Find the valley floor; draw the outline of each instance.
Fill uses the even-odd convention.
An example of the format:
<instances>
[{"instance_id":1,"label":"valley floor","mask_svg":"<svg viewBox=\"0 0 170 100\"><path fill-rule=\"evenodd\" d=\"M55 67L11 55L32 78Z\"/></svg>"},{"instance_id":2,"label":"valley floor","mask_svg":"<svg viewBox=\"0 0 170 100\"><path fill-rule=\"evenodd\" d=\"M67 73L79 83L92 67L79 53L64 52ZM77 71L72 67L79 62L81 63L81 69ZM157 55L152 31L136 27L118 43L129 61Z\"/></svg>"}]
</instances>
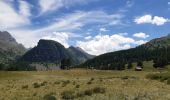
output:
<instances>
[{"instance_id":1,"label":"valley floor","mask_svg":"<svg viewBox=\"0 0 170 100\"><path fill-rule=\"evenodd\" d=\"M170 100L170 86L165 83L159 81L146 79L146 75L150 73L158 73L160 72L144 71L139 72L133 71L107 71L89 70L85 70L77 69L75 70L59 71L25 72L0 72L0 100L60 100L64 99L83 100Z\"/></svg>"}]
</instances>

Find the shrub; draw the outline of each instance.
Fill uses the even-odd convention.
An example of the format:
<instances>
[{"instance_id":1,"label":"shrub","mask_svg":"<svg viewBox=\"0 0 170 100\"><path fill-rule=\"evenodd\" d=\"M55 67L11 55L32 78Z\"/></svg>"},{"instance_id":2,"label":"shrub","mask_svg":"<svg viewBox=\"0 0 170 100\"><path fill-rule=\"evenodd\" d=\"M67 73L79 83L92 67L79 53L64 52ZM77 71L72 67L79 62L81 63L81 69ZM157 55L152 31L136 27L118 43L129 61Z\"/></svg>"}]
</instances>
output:
<instances>
[{"instance_id":1,"label":"shrub","mask_svg":"<svg viewBox=\"0 0 170 100\"><path fill-rule=\"evenodd\" d=\"M61 93L62 100L63 99L68 100L76 98L75 97L74 92L72 91L65 91Z\"/></svg>"},{"instance_id":2,"label":"shrub","mask_svg":"<svg viewBox=\"0 0 170 100\"><path fill-rule=\"evenodd\" d=\"M37 83L34 83L33 86L35 88L39 88L41 85Z\"/></svg>"},{"instance_id":3,"label":"shrub","mask_svg":"<svg viewBox=\"0 0 170 100\"><path fill-rule=\"evenodd\" d=\"M100 82L103 82L103 79L100 79Z\"/></svg>"},{"instance_id":4,"label":"shrub","mask_svg":"<svg viewBox=\"0 0 170 100\"><path fill-rule=\"evenodd\" d=\"M47 94L42 98L45 100L57 100L55 96L53 96L53 93L49 93L51 94Z\"/></svg>"},{"instance_id":5,"label":"shrub","mask_svg":"<svg viewBox=\"0 0 170 100\"><path fill-rule=\"evenodd\" d=\"M148 74L146 77L146 78L154 80L159 80L161 76L158 74Z\"/></svg>"},{"instance_id":6,"label":"shrub","mask_svg":"<svg viewBox=\"0 0 170 100\"><path fill-rule=\"evenodd\" d=\"M44 86L47 85L47 82L45 81L41 83L40 86Z\"/></svg>"},{"instance_id":7,"label":"shrub","mask_svg":"<svg viewBox=\"0 0 170 100\"><path fill-rule=\"evenodd\" d=\"M170 77L167 81L167 84L170 85Z\"/></svg>"},{"instance_id":8,"label":"shrub","mask_svg":"<svg viewBox=\"0 0 170 100\"><path fill-rule=\"evenodd\" d=\"M94 80L93 76L90 81L93 81Z\"/></svg>"},{"instance_id":9,"label":"shrub","mask_svg":"<svg viewBox=\"0 0 170 100\"><path fill-rule=\"evenodd\" d=\"M62 86L63 87L64 87L70 83L70 81L68 79L67 81L63 81Z\"/></svg>"},{"instance_id":10,"label":"shrub","mask_svg":"<svg viewBox=\"0 0 170 100\"><path fill-rule=\"evenodd\" d=\"M73 84L74 85L77 83L74 81Z\"/></svg>"},{"instance_id":11,"label":"shrub","mask_svg":"<svg viewBox=\"0 0 170 100\"><path fill-rule=\"evenodd\" d=\"M158 80L162 82L168 81L167 82L167 84L170 84L169 80L170 82L170 72L166 72L168 73L162 73L152 74L148 74L146 77L146 78L154 80Z\"/></svg>"},{"instance_id":12,"label":"shrub","mask_svg":"<svg viewBox=\"0 0 170 100\"><path fill-rule=\"evenodd\" d=\"M106 92L105 88L97 87L93 89L93 92L96 93L101 93L102 94Z\"/></svg>"},{"instance_id":13,"label":"shrub","mask_svg":"<svg viewBox=\"0 0 170 100\"><path fill-rule=\"evenodd\" d=\"M90 81L86 83L89 85L93 83Z\"/></svg>"},{"instance_id":14,"label":"shrub","mask_svg":"<svg viewBox=\"0 0 170 100\"><path fill-rule=\"evenodd\" d=\"M76 96L79 97L84 97L85 96L84 92L80 92L79 94L78 92Z\"/></svg>"},{"instance_id":15,"label":"shrub","mask_svg":"<svg viewBox=\"0 0 170 100\"><path fill-rule=\"evenodd\" d=\"M93 90L91 89L89 90L85 90L84 93L85 95L90 96L93 94Z\"/></svg>"},{"instance_id":16,"label":"shrub","mask_svg":"<svg viewBox=\"0 0 170 100\"><path fill-rule=\"evenodd\" d=\"M57 81L55 82L53 83L55 84L59 84L61 83Z\"/></svg>"},{"instance_id":17,"label":"shrub","mask_svg":"<svg viewBox=\"0 0 170 100\"><path fill-rule=\"evenodd\" d=\"M22 89L28 89L28 85L24 85L23 84Z\"/></svg>"},{"instance_id":18,"label":"shrub","mask_svg":"<svg viewBox=\"0 0 170 100\"><path fill-rule=\"evenodd\" d=\"M81 85L76 85L76 88L79 88L80 86Z\"/></svg>"},{"instance_id":19,"label":"shrub","mask_svg":"<svg viewBox=\"0 0 170 100\"><path fill-rule=\"evenodd\" d=\"M128 76L124 76L120 79L125 80L126 80L130 77Z\"/></svg>"}]
</instances>

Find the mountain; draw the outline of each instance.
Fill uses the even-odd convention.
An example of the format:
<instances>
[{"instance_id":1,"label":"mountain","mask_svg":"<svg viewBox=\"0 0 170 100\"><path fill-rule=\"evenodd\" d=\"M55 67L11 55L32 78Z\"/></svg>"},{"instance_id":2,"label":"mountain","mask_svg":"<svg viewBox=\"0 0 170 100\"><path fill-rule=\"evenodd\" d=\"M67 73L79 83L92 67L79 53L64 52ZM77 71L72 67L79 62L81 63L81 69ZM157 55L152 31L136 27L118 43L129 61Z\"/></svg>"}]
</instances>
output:
<instances>
[{"instance_id":1,"label":"mountain","mask_svg":"<svg viewBox=\"0 0 170 100\"><path fill-rule=\"evenodd\" d=\"M111 69L115 70L120 69L125 69L123 68L125 64L133 62L146 61L154 60L154 61L162 64L161 60L162 61L166 64L168 64L170 61L170 35L167 35L167 36L155 39L152 40L145 44L138 46L135 48L130 48L132 49L118 51L104 54L98 56L92 59L91 59L80 65L78 66L80 67L84 66L88 67L92 67L98 69Z\"/></svg>"},{"instance_id":2,"label":"mountain","mask_svg":"<svg viewBox=\"0 0 170 100\"><path fill-rule=\"evenodd\" d=\"M94 57L94 56L87 53L80 48L78 47L74 47L72 46L67 49L69 52L72 58L74 58L74 61L78 64L80 64L88 60L89 59L95 58Z\"/></svg>"},{"instance_id":3,"label":"mountain","mask_svg":"<svg viewBox=\"0 0 170 100\"><path fill-rule=\"evenodd\" d=\"M0 31L0 63L5 63L9 61L13 60L25 53L26 51L25 47L21 44L17 43L15 39L11 36L9 32L5 31Z\"/></svg>"},{"instance_id":4,"label":"mountain","mask_svg":"<svg viewBox=\"0 0 170 100\"><path fill-rule=\"evenodd\" d=\"M51 62L55 63L59 61L60 61L65 58L69 58L69 53L65 48L64 46L57 42L52 40L45 40L41 39L38 43L38 45L30 50L25 54L23 56L21 59L22 60L30 62L46 62L53 63Z\"/></svg>"},{"instance_id":5,"label":"mountain","mask_svg":"<svg viewBox=\"0 0 170 100\"><path fill-rule=\"evenodd\" d=\"M76 65L81 63L92 57L94 57L84 52L79 50L78 48L72 47L71 47L67 49L61 44L55 41L51 40L45 40L41 39L38 43L38 45L30 50L26 53L25 54L21 59L23 61L32 62L30 63L35 62L55 63L59 63L62 61L60 60L67 59L71 59L73 65Z\"/></svg>"}]
</instances>

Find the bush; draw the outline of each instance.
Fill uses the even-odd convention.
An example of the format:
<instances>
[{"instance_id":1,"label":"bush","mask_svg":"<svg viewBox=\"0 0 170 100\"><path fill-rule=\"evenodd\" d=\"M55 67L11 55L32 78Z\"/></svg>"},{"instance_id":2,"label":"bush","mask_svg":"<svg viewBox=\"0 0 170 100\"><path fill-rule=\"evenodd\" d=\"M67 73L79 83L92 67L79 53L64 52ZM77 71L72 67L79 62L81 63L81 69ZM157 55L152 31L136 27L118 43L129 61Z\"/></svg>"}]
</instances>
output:
<instances>
[{"instance_id":1,"label":"bush","mask_svg":"<svg viewBox=\"0 0 170 100\"><path fill-rule=\"evenodd\" d=\"M124 76L120 79L125 80L126 80L130 77L128 76Z\"/></svg>"},{"instance_id":2,"label":"bush","mask_svg":"<svg viewBox=\"0 0 170 100\"><path fill-rule=\"evenodd\" d=\"M55 82L53 83L55 84L59 84L61 83L57 81Z\"/></svg>"},{"instance_id":3,"label":"bush","mask_svg":"<svg viewBox=\"0 0 170 100\"><path fill-rule=\"evenodd\" d=\"M23 84L22 89L28 89L28 85L24 85Z\"/></svg>"},{"instance_id":4,"label":"bush","mask_svg":"<svg viewBox=\"0 0 170 100\"><path fill-rule=\"evenodd\" d=\"M70 81L68 79L67 81L63 81L62 86L63 87L64 87L70 83Z\"/></svg>"},{"instance_id":5,"label":"bush","mask_svg":"<svg viewBox=\"0 0 170 100\"><path fill-rule=\"evenodd\" d=\"M57 100L55 96L53 96L53 93L49 93L51 94L47 94L42 98L45 100Z\"/></svg>"},{"instance_id":6,"label":"bush","mask_svg":"<svg viewBox=\"0 0 170 100\"><path fill-rule=\"evenodd\" d=\"M101 93L102 94L106 92L105 88L97 87L93 89L93 92L96 93Z\"/></svg>"},{"instance_id":7,"label":"bush","mask_svg":"<svg viewBox=\"0 0 170 100\"><path fill-rule=\"evenodd\" d=\"M146 77L146 78L154 80L158 80L162 77L158 74L148 74Z\"/></svg>"},{"instance_id":8,"label":"bush","mask_svg":"<svg viewBox=\"0 0 170 100\"><path fill-rule=\"evenodd\" d=\"M38 88L42 86L41 85L37 83L34 83L33 86L34 88Z\"/></svg>"},{"instance_id":9,"label":"bush","mask_svg":"<svg viewBox=\"0 0 170 100\"><path fill-rule=\"evenodd\" d=\"M151 74L147 75L146 78L154 80L158 80L162 82L168 81L167 82L167 84L170 84L169 80L170 82L170 72L166 72L168 73L163 73Z\"/></svg>"},{"instance_id":10,"label":"bush","mask_svg":"<svg viewBox=\"0 0 170 100\"><path fill-rule=\"evenodd\" d=\"M76 88L79 88L80 86L81 85L76 85Z\"/></svg>"},{"instance_id":11,"label":"bush","mask_svg":"<svg viewBox=\"0 0 170 100\"><path fill-rule=\"evenodd\" d=\"M85 90L84 93L85 95L90 96L93 94L93 90L91 89L89 90Z\"/></svg>"},{"instance_id":12,"label":"bush","mask_svg":"<svg viewBox=\"0 0 170 100\"><path fill-rule=\"evenodd\" d=\"M90 81L86 83L89 85L93 83Z\"/></svg>"},{"instance_id":13,"label":"bush","mask_svg":"<svg viewBox=\"0 0 170 100\"><path fill-rule=\"evenodd\" d=\"M92 77L90 81L96 80Z\"/></svg>"},{"instance_id":14,"label":"bush","mask_svg":"<svg viewBox=\"0 0 170 100\"><path fill-rule=\"evenodd\" d=\"M170 77L167 81L167 84L170 85Z\"/></svg>"},{"instance_id":15,"label":"bush","mask_svg":"<svg viewBox=\"0 0 170 100\"><path fill-rule=\"evenodd\" d=\"M72 91L65 91L61 93L62 100L63 99L68 100L76 98L75 97L74 92Z\"/></svg>"},{"instance_id":16,"label":"bush","mask_svg":"<svg viewBox=\"0 0 170 100\"><path fill-rule=\"evenodd\" d=\"M44 82L40 84L40 86L44 86L48 84L47 83L45 80Z\"/></svg>"}]
</instances>

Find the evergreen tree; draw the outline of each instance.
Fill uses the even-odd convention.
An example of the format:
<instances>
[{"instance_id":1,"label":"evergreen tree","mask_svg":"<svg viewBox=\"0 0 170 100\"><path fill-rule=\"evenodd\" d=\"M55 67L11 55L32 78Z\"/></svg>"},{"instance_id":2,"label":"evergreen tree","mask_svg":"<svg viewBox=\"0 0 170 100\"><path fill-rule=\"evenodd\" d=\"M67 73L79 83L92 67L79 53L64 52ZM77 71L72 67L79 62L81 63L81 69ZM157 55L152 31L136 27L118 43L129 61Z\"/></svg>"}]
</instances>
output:
<instances>
[{"instance_id":1,"label":"evergreen tree","mask_svg":"<svg viewBox=\"0 0 170 100\"><path fill-rule=\"evenodd\" d=\"M129 62L127 67L128 69L132 69L133 67L132 63L130 62Z\"/></svg>"},{"instance_id":2,"label":"evergreen tree","mask_svg":"<svg viewBox=\"0 0 170 100\"><path fill-rule=\"evenodd\" d=\"M143 62L142 61L138 61L137 64L137 66L139 66L143 68Z\"/></svg>"},{"instance_id":3,"label":"evergreen tree","mask_svg":"<svg viewBox=\"0 0 170 100\"><path fill-rule=\"evenodd\" d=\"M71 60L69 59L64 59L62 60L61 61L61 69L70 69L71 64Z\"/></svg>"},{"instance_id":4,"label":"evergreen tree","mask_svg":"<svg viewBox=\"0 0 170 100\"><path fill-rule=\"evenodd\" d=\"M3 70L5 65L1 63L0 64L0 70Z\"/></svg>"}]
</instances>

